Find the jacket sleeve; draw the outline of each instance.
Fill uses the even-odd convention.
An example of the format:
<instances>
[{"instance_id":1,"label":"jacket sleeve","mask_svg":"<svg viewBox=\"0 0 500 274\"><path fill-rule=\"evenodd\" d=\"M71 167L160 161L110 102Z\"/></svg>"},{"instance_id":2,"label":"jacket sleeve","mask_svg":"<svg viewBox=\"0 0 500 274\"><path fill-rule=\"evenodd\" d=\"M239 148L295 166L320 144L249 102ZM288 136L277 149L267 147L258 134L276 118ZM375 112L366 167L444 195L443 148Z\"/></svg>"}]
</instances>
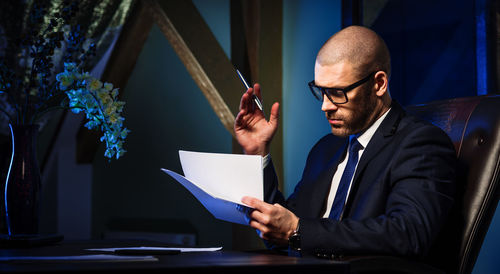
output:
<instances>
[{"instance_id":1,"label":"jacket sleeve","mask_svg":"<svg viewBox=\"0 0 500 274\"><path fill-rule=\"evenodd\" d=\"M278 189L278 180L273 164L272 160L271 158L268 164L263 170L264 182L264 201L271 204L277 203L285 205L285 199L282 193Z\"/></svg>"}]
</instances>

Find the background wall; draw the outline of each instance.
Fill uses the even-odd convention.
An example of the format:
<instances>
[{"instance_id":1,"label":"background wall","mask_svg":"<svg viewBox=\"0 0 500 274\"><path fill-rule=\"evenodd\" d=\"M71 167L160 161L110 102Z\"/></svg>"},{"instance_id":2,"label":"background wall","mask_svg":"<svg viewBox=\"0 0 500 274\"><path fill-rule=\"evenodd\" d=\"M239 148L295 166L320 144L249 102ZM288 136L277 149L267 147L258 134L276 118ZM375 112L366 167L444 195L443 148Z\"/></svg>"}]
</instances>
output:
<instances>
[{"instance_id":1,"label":"background wall","mask_svg":"<svg viewBox=\"0 0 500 274\"><path fill-rule=\"evenodd\" d=\"M284 165L285 194L288 195L292 193L296 183L300 180L307 155L311 147L323 136L331 132L330 127L321 109L321 103L314 98L309 90L307 83L314 79L314 65L317 52L328 38L341 28L341 17L340 0L333 1L321 0L312 1L300 0L284 1L283 10L283 95L282 110L284 119L283 123Z\"/></svg>"},{"instance_id":2,"label":"background wall","mask_svg":"<svg viewBox=\"0 0 500 274\"><path fill-rule=\"evenodd\" d=\"M385 1L363 1L363 25L370 27L381 35L386 42L391 53L392 74L390 84L391 95L403 105L422 103L434 100L477 95L476 55L475 44L476 33L474 1L465 0L415 1L383 0Z\"/></svg>"},{"instance_id":3,"label":"background wall","mask_svg":"<svg viewBox=\"0 0 500 274\"><path fill-rule=\"evenodd\" d=\"M198 245L220 245L231 249L231 224L216 220L204 208L187 190L159 169L163 167L182 173L178 157L178 149L212 152L231 153L231 135L226 131L172 48L158 27L154 26L145 45L124 91L126 126L132 130L126 143L127 154L121 160L109 162L102 157L103 147L97 153L93 166L94 170L93 197L93 236L98 237L110 230L108 226L113 225L115 229L134 229L134 219L149 219L142 223L152 222L150 227L145 227L146 232L159 229L152 226L166 226L160 230L166 232L182 232L182 226L192 226L198 235ZM211 1L209 6L206 1L196 1L202 14L227 53L229 49L229 1ZM121 218L117 228L115 220Z\"/></svg>"}]
</instances>

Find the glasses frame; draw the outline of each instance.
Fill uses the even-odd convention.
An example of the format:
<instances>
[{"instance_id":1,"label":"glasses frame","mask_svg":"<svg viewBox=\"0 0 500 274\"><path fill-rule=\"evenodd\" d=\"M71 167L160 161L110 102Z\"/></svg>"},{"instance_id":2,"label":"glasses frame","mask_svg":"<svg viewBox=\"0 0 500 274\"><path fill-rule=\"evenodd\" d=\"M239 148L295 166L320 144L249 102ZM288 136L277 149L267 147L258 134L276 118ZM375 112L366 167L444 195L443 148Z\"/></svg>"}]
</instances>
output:
<instances>
[{"instance_id":1,"label":"glasses frame","mask_svg":"<svg viewBox=\"0 0 500 274\"><path fill-rule=\"evenodd\" d=\"M369 80L372 76L374 76L377 71L374 71L364 78L344 88L337 88L323 87L315 85L315 84L314 80L308 83L310 90L315 98L319 100L321 102L323 102L323 97L325 94L327 98L334 104L344 104L348 102L347 92L363 84ZM334 101L330 96L331 93L336 92L338 93L340 91L343 93L345 100L344 102L334 102ZM319 94L314 90L317 89L321 92L322 96L320 97L319 98Z\"/></svg>"}]
</instances>

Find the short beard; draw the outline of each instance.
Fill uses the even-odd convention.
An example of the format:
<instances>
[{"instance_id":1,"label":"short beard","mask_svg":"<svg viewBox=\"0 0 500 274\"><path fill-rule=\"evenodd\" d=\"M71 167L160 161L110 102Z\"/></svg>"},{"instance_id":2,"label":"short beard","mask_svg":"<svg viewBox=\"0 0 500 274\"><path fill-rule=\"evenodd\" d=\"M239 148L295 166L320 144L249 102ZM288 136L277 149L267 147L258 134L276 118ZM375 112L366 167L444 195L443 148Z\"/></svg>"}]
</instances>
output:
<instances>
[{"instance_id":1,"label":"short beard","mask_svg":"<svg viewBox=\"0 0 500 274\"><path fill-rule=\"evenodd\" d=\"M363 132L366 129L374 122L373 120L375 116L374 112L376 108L376 100L375 96L372 92L370 86L372 85L367 85L367 88L360 91L362 96L359 101L359 111L355 111L352 116L351 123L344 126L346 126L342 132L335 131L335 129L340 129L332 126L332 133L337 136L341 137L345 137Z\"/></svg>"},{"instance_id":2,"label":"short beard","mask_svg":"<svg viewBox=\"0 0 500 274\"><path fill-rule=\"evenodd\" d=\"M352 134L356 134L361 132L368 128L374 121L372 121L374 116L374 112L376 107L376 100L370 88L366 88L363 92L362 102L360 104L360 112L355 112L355 116L353 117L352 124L348 126L348 131ZM370 84L366 86L371 87Z\"/></svg>"}]
</instances>

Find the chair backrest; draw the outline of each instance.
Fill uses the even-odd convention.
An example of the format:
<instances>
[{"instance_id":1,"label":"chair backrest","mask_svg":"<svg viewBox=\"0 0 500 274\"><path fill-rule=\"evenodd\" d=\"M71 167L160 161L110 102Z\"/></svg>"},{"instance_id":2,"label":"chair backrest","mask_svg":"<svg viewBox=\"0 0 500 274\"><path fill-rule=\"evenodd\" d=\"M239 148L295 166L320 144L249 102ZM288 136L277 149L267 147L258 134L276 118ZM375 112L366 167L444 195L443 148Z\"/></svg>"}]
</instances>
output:
<instances>
[{"instance_id":1,"label":"chair backrest","mask_svg":"<svg viewBox=\"0 0 500 274\"><path fill-rule=\"evenodd\" d=\"M445 230L451 229L456 231L443 231L447 233L455 233L459 239L454 252L455 259L453 268L456 273L471 273L485 236L497 206L500 194L499 180L500 166L500 96L476 96L431 102L427 104L412 106L405 108L410 112L427 120L438 126L448 133L455 146L460 164L459 187L459 202L454 211L457 217L453 224L447 226Z\"/></svg>"}]
</instances>

